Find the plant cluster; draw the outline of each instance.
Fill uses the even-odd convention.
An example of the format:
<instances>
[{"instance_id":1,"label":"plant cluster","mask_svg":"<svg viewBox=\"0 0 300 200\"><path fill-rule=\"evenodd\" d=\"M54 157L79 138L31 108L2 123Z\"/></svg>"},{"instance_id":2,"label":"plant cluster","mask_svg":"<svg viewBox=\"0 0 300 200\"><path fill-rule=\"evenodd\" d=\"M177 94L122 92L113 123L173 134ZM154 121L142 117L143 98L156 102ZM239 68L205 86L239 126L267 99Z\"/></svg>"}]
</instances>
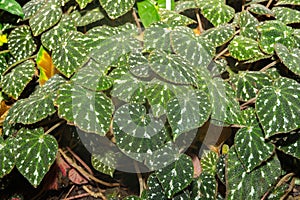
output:
<instances>
[{"instance_id":1,"label":"plant cluster","mask_svg":"<svg viewBox=\"0 0 300 200\"><path fill-rule=\"evenodd\" d=\"M7 23L1 22L0 38L1 108L2 131L0 139L0 177L4 177L15 168L35 187L39 185L61 152L62 145L60 139L66 133L57 131L66 126L80 136L74 139L82 142L91 154L91 163L96 170L113 177L116 170L138 173L140 178L146 180L146 184L141 183L141 196L130 196L125 199L281 199L291 195L295 184L299 184L300 137L300 87L299 83L300 67L300 13L298 0L258 0L233 2L221 0L180 0L176 1L148 0L120 0L31 0L22 7L14 0L1 0L0 9L19 17L18 21ZM205 138L215 137L212 132L204 133L203 126L229 127L232 133L217 143L206 142ZM134 163L134 169L123 167L128 163ZM200 165L201 173L197 169Z\"/></svg>"}]
</instances>

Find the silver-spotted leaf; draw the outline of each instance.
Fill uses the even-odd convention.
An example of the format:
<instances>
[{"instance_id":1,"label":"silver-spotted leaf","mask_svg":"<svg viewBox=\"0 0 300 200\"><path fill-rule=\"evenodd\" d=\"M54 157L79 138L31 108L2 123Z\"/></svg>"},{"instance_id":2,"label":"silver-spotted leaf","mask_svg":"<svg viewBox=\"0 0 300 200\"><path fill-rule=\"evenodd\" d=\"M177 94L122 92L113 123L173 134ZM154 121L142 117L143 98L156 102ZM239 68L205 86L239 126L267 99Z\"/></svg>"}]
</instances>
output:
<instances>
[{"instance_id":1,"label":"silver-spotted leaf","mask_svg":"<svg viewBox=\"0 0 300 200\"><path fill-rule=\"evenodd\" d=\"M273 7L272 10L274 13L276 19L280 21L281 21L286 24L299 23L300 21L300 11L294 9L283 7Z\"/></svg>"},{"instance_id":2,"label":"silver-spotted leaf","mask_svg":"<svg viewBox=\"0 0 300 200\"><path fill-rule=\"evenodd\" d=\"M142 78L146 78L150 76L151 72L151 70L149 64L148 59L140 53L131 53L128 59L129 71L135 76Z\"/></svg>"},{"instance_id":3,"label":"silver-spotted leaf","mask_svg":"<svg viewBox=\"0 0 300 200\"><path fill-rule=\"evenodd\" d=\"M271 20L269 21L261 22L261 24L257 27L259 32L260 32L260 36L259 45L262 50L263 51L268 54L272 54L274 51L274 47L275 43L280 43L290 48L294 46L294 40L292 36L293 32L292 28L287 26L282 22L278 20Z\"/></svg>"},{"instance_id":4,"label":"silver-spotted leaf","mask_svg":"<svg viewBox=\"0 0 300 200\"><path fill-rule=\"evenodd\" d=\"M298 0L278 0L276 4L277 5L300 5L300 1Z\"/></svg>"},{"instance_id":5,"label":"silver-spotted leaf","mask_svg":"<svg viewBox=\"0 0 300 200\"><path fill-rule=\"evenodd\" d=\"M239 14L239 19L240 35L246 38L252 39L256 40L258 37L259 36L258 33L256 26L259 24L259 21L251 14L247 11L244 11Z\"/></svg>"},{"instance_id":6,"label":"silver-spotted leaf","mask_svg":"<svg viewBox=\"0 0 300 200\"><path fill-rule=\"evenodd\" d=\"M144 46L145 50L151 51L152 50L159 50L169 52L171 52L171 46L170 35L171 31L168 25L162 24L156 25L158 24L155 24L151 26L144 31Z\"/></svg>"},{"instance_id":7,"label":"silver-spotted leaf","mask_svg":"<svg viewBox=\"0 0 300 200\"><path fill-rule=\"evenodd\" d=\"M213 28L209 29L201 34L201 37L204 37L216 47L220 46L226 43L234 37L235 31L234 26L230 25L220 25L220 26Z\"/></svg>"},{"instance_id":8,"label":"silver-spotted leaf","mask_svg":"<svg viewBox=\"0 0 300 200\"><path fill-rule=\"evenodd\" d=\"M158 179L155 175L156 174L151 174L149 177L147 182L148 188L149 191L147 196L148 200L167 200L167 197L165 195L161 185Z\"/></svg>"},{"instance_id":9,"label":"silver-spotted leaf","mask_svg":"<svg viewBox=\"0 0 300 200\"><path fill-rule=\"evenodd\" d=\"M261 129L258 125L254 125L252 126L246 127L241 129L236 133L235 140L235 146L238 156L242 163L246 171L249 172L258 167L261 163L265 161L271 157L275 149L273 145L269 143L265 143L263 133Z\"/></svg>"},{"instance_id":10,"label":"silver-spotted leaf","mask_svg":"<svg viewBox=\"0 0 300 200\"><path fill-rule=\"evenodd\" d=\"M239 71L238 74L233 75L231 78L232 83L234 84L236 88L237 98L243 101L247 101L251 99L252 98L256 97L258 91L264 87L272 84L272 80L270 78L266 73L250 71Z\"/></svg>"},{"instance_id":11,"label":"silver-spotted leaf","mask_svg":"<svg viewBox=\"0 0 300 200\"><path fill-rule=\"evenodd\" d=\"M39 35L43 32L55 25L60 19L62 15L62 11L60 5L60 1L54 0L49 0L29 21L29 24L32 30L34 36L38 36Z\"/></svg>"},{"instance_id":12,"label":"silver-spotted leaf","mask_svg":"<svg viewBox=\"0 0 300 200\"><path fill-rule=\"evenodd\" d=\"M202 172L198 178L192 182L192 193L191 195L192 199L197 199L209 200L216 199L217 193L217 182L215 178L215 175L212 174L207 172Z\"/></svg>"},{"instance_id":13,"label":"silver-spotted leaf","mask_svg":"<svg viewBox=\"0 0 300 200\"><path fill-rule=\"evenodd\" d=\"M34 15L46 4L47 0L30 0L32 1L28 1L22 8L22 9L24 13L24 19L28 19L32 17Z\"/></svg>"},{"instance_id":14,"label":"silver-spotted leaf","mask_svg":"<svg viewBox=\"0 0 300 200\"><path fill-rule=\"evenodd\" d=\"M229 51L232 57L233 57L239 60L240 61L248 60L252 58L259 57L264 55L260 50L258 42L253 39L241 36L237 36L230 42L229 47Z\"/></svg>"},{"instance_id":15,"label":"silver-spotted leaf","mask_svg":"<svg viewBox=\"0 0 300 200\"><path fill-rule=\"evenodd\" d=\"M200 127L207 121L211 113L211 104L208 95L202 91L189 90L185 90L182 94L177 94L175 98L171 99L167 104L167 115L168 121L172 129L172 133L175 140L179 135Z\"/></svg>"},{"instance_id":16,"label":"silver-spotted leaf","mask_svg":"<svg viewBox=\"0 0 300 200\"><path fill-rule=\"evenodd\" d=\"M59 86L63 83L65 83L65 79L57 75L55 75L46 82L43 86L38 88L29 98L22 99L16 102L10 109L8 115L5 120L10 124L20 123L25 124L31 124L35 123L44 119L55 112L56 110L53 104L53 102L56 97L56 92Z\"/></svg>"},{"instance_id":17,"label":"silver-spotted leaf","mask_svg":"<svg viewBox=\"0 0 300 200\"><path fill-rule=\"evenodd\" d=\"M200 160L202 171L203 172L204 172L213 176L216 174L216 167L218 159L218 157L217 153L213 151L209 151L204 155L201 156L201 160Z\"/></svg>"},{"instance_id":18,"label":"silver-spotted leaf","mask_svg":"<svg viewBox=\"0 0 300 200\"><path fill-rule=\"evenodd\" d=\"M240 161L234 148L231 148L228 155L227 168L228 192L227 199L232 200L241 199L245 199L254 200L261 199L264 194L276 183L277 179L281 174L281 167L278 158L274 156L274 157L258 168L253 170L251 173L247 173L244 169Z\"/></svg>"},{"instance_id":19,"label":"silver-spotted leaf","mask_svg":"<svg viewBox=\"0 0 300 200\"><path fill-rule=\"evenodd\" d=\"M275 45L275 49L276 53L285 66L286 66L293 72L298 75L300 75L300 54L300 50L299 48L295 48L290 50L285 46L279 43Z\"/></svg>"},{"instance_id":20,"label":"silver-spotted leaf","mask_svg":"<svg viewBox=\"0 0 300 200\"><path fill-rule=\"evenodd\" d=\"M27 84L31 81L35 72L35 65L33 61L29 60L26 61L18 65L8 73L2 77L2 86L3 92L4 92L15 99L19 99L18 98L21 94L25 88Z\"/></svg>"},{"instance_id":21,"label":"silver-spotted leaf","mask_svg":"<svg viewBox=\"0 0 300 200\"><path fill-rule=\"evenodd\" d=\"M13 0L1 0L0 3L0 9L3 10L4 10L12 14L17 15L21 17L24 17L24 14L20 5L17 1Z\"/></svg>"},{"instance_id":22,"label":"silver-spotted leaf","mask_svg":"<svg viewBox=\"0 0 300 200\"><path fill-rule=\"evenodd\" d=\"M79 5L80 9L84 9L91 1L92 3L92 0L76 0L76 1Z\"/></svg>"},{"instance_id":23,"label":"silver-spotted leaf","mask_svg":"<svg viewBox=\"0 0 300 200\"><path fill-rule=\"evenodd\" d=\"M180 26L186 26L190 24L196 23L197 22L192 19L183 15L179 14L174 11L167 10L163 9L159 9L160 20L164 23L168 24L169 26L175 28L173 27Z\"/></svg>"},{"instance_id":24,"label":"silver-spotted leaf","mask_svg":"<svg viewBox=\"0 0 300 200\"><path fill-rule=\"evenodd\" d=\"M121 1L103 0L99 0L101 5L107 13L108 15L111 19L115 19L123 15L129 11L130 11L133 6L135 2L135 0L125 0Z\"/></svg>"},{"instance_id":25,"label":"silver-spotted leaf","mask_svg":"<svg viewBox=\"0 0 300 200\"><path fill-rule=\"evenodd\" d=\"M185 188L192 182L193 178L193 166L192 161L187 155L183 154L176 160L176 161L164 168L157 170L156 175L161 185L164 190L165 195L169 198L172 198L177 192L181 191Z\"/></svg>"},{"instance_id":26,"label":"silver-spotted leaf","mask_svg":"<svg viewBox=\"0 0 300 200\"><path fill-rule=\"evenodd\" d=\"M180 84L191 84L195 85L196 83L196 74L192 66L184 59L180 56L172 54L168 54L164 52L160 51L153 51L150 55L149 60L150 66L153 71L159 76L164 79L173 83Z\"/></svg>"},{"instance_id":27,"label":"silver-spotted leaf","mask_svg":"<svg viewBox=\"0 0 300 200\"><path fill-rule=\"evenodd\" d=\"M92 155L91 159L92 165L96 170L108 175L110 175L112 177L115 170L116 169L111 166L116 166L115 154L112 151L111 155L108 154L104 156L103 157L95 154ZM109 163L109 165L106 164Z\"/></svg>"},{"instance_id":28,"label":"silver-spotted leaf","mask_svg":"<svg viewBox=\"0 0 300 200\"><path fill-rule=\"evenodd\" d=\"M71 17L75 22L76 26L86 26L90 24L100 20L104 18L104 15L102 13L99 8L94 8L94 9L86 11L81 12L83 13L77 11L73 12Z\"/></svg>"},{"instance_id":29,"label":"silver-spotted leaf","mask_svg":"<svg viewBox=\"0 0 300 200\"><path fill-rule=\"evenodd\" d=\"M68 78L76 71L86 63L88 59L88 50L85 46L85 37L82 33L74 31L72 31L65 33L62 37L60 43L55 47L53 51L52 56L53 63L58 70Z\"/></svg>"},{"instance_id":30,"label":"silver-spotted leaf","mask_svg":"<svg viewBox=\"0 0 300 200\"><path fill-rule=\"evenodd\" d=\"M80 129L84 131L98 134L104 136L109 129L111 117L114 109L111 100L105 95L101 92L97 92L89 90L81 86L73 84L64 84L58 91L58 95L55 103L58 107L58 115L66 120L70 123L74 124Z\"/></svg>"},{"instance_id":31,"label":"silver-spotted leaf","mask_svg":"<svg viewBox=\"0 0 300 200\"><path fill-rule=\"evenodd\" d=\"M274 16L274 13L271 11L273 10L271 10L265 6L261 4L251 4L249 8L249 11L255 14L260 15Z\"/></svg>"},{"instance_id":32,"label":"silver-spotted leaf","mask_svg":"<svg viewBox=\"0 0 300 200\"><path fill-rule=\"evenodd\" d=\"M21 129L18 133L16 140L17 140L17 147L15 155L16 159L16 166L20 173L36 188L41 182L45 175L49 170L51 166L55 160L58 149L58 144L55 138L51 135L45 135L43 129L39 128L40 129Z\"/></svg>"},{"instance_id":33,"label":"silver-spotted leaf","mask_svg":"<svg viewBox=\"0 0 300 200\"><path fill-rule=\"evenodd\" d=\"M261 89L257 97L255 108L260 122L263 128L266 138L279 133L285 133L296 129L300 127L300 85L296 81L283 77L276 80L272 86L268 86Z\"/></svg>"},{"instance_id":34,"label":"silver-spotted leaf","mask_svg":"<svg viewBox=\"0 0 300 200\"><path fill-rule=\"evenodd\" d=\"M213 44L206 39L202 37L196 37L192 31L191 29L184 27L177 27L173 32L172 30L171 37L172 47L176 54L178 54L184 58L184 59L189 60L192 65L198 70L199 69L200 70L202 66L203 67L207 67L208 65L211 61L215 53L215 49Z\"/></svg>"},{"instance_id":35,"label":"silver-spotted leaf","mask_svg":"<svg viewBox=\"0 0 300 200\"><path fill-rule=\"evenodd\" d=\"M142 200L144 199L137 196L131 195L132 196L128 196L123 199L125 200Z\"/></svg>"},{"instance_id":36,"label":"silver-spotted leaf","mask_svg":"<svg viewBox=\"0 0 300 200\"><path fill-rule=\"evenodd\" d=\"M11 32L8 38L8 47L10 51L11 54L18 60L28 57L33 54L36 50L37 47L32 36L29 26L24 25L16 28Z\"/></svg>"},{"instance_id":37,"label":"silver-spotted leaf","mask_svg":"<svg viewBox=\"0 0 300 200\"><path fill-rule=\"evenodd\" d=\"M187 10L197 8L197 6L195 2L196 1L191 0L188 0L184 1L179 1L175 2L175 11L179 13L184 11Z\"/></svg>"},{"instance_id":38,"label":"silver-spotted leaf","mask_svg":"<svg viewBox=\"0 0 300 200\"><path fill-rule=\"evenodd\" d=\"M219 156L216 167L216 174L220 181L224 184L225 184L226 180L225 175L226 159L226 155L228 154L223 154Z\"/></svg>"},{"instance_id":39,"label":"silver-spotted leaf","mask_svg":"<svg viewBox=\"0 0 300 200\"><path fill-rule=\"evenodd\" d=\"M4 177L7 174L9 174L15 165L14 149L15 139L11 137L10 137L5 140L1 137L0 138L0 161L1 165L0 169L0 178Z\"/></svg>"},{"instance_id":40,"label":"silver-spotted leaf","mask_svg":"<svg viewBox=\"0 0 300 200\"><path fill-rule=\"evenodd\" d=\"M299 130L295 131L292 131L292 132L288 134L288 136L283 138L281 144L278 145L278 148L285 153L290 155L298 159L300 159L300 134Z\"/></svg>"}]
</instances>

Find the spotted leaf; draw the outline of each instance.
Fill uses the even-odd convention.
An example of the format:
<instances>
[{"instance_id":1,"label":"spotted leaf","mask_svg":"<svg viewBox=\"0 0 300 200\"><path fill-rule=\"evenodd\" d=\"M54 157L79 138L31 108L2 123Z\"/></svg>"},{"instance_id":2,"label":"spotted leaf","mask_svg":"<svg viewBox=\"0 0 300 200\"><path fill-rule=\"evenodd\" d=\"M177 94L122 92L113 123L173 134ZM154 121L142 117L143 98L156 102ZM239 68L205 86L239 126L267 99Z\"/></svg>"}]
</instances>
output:
<instances>
[{"instance_id":1,"label":"spotted leaf","mask_svg":"<svg viewBox=\"0 0 300 200\"><path fill-rule=\"evenodd\" d=\"M161 185L164 190L165 195L169 198L171 198L178 192L184 189L185 188L192 182L193 178L193 165L192 161L187 155L183 154L176 160L176 161L164 168L157 170L156 175Z\"/></svg>"},{"instance_id":2,"label":"spotted leaf","mask_svg":"<svg viewBox=\"0 0 300 200\"><path fill-rule=\"evenodd\" d=\"M188 1L179 1L175 2L175 11L179 13L189 9L193 9L198 7L197 6L195 2L196 1L188 0L190 1L186 0Z\"/></svg>"},{"instance_id":3,"label":"spotted leaf","mask_svg":"<svg viewBox=\"0 0 300 200\"><path fill-rule=\"evenodd\" d=\"M76 11L72 13L72 18L74 19L76 26L86 26L90 24L100 20L104 18L104 16L100 10L99 8L94 8L94 9L82 12L83 13L76 12ZM75 15L73 14L76 13Z\"/></svg>"},{"instance_id":4,"label":"spotted leaf","mask_svg":"<svg viewBox=\"0 0 300 200\"><path fill-rule=\"evenodd\" d=\"M207 67L208 65L211 61L215 53L215 49L213 44L212 44L207 40L201 37L196 37L192 31L192 30L185 27L179 27L172 31L171 36L172 46L176 54L178 54L184 58L190 61L192 65L198 69L202 67Z\"/></svg>"},{"instance_id":5,"label":"spotted leaf","mask_svg":"<svg viewBox=\"0 0 300 200\"><path fill-rule=\"evenodd\" d=\"M299 59L300 54L300 50L299 48L295 48L290 50L288 48L281 44L276 44L275 46L275 50L278 56L285 66L286 66L293 72L298 75L300 75L300 66L299 68L300 61L300 57Z\"/></svg>"},{"instance_id":6,"label":"spotted leaf","mask_svg":"<svg viewBox=\"0 0 300 200\"><path fill-rule=\"evenodd\" d=\"M3 10L4 10L12 14L17 15L23 18L24 16L24 14L20 5L17 1L13 0L1 0L0 3L0 9Z\"/></svg>"},{"instance_id":7,"label":"spotted leaf","mask_svg":"<svg viewBox=\"0 0 300 200\"><path fill-rule=\"evenodd\" d=\"M234 148L231 148L228 155L227 168L228 190L229 192L226 199L234 200L239 199L244 199L246 198L252 200L261 199L262 196L276 183L277 179L281 174L281 167L278 158L274 156L274 157L258 168L254 169L251 173L247 173L244 169L242 164L241 164L236 152Z\"/></svg>"},{"instance_id":8,"label":"spotted leaf","mask_svg":"<svg viewBox=\"0 0 300 200\"><path fill-rule=\"evenodd\" d=\"M192 199L202 199L207 200L216 199L217 191L217 182L215 178L215 176L210 173L206 172L202 172L198 178L193 182L192 183L192 193L191 195Z\"/></svg>"},{"instance_id":9,"label":"spotted leaf","mask_svg":"<svg viewBox=\"0 0 300 200\"><path fill-rule=\"evenodd\" d=\"M300 5L300 1L298 0L278 0L276 4L277 5Z\"/></svg>"},{"instance_id":10,"label":"spotted leaf","mask_svg":"<svg viewBox=\"0 0 300 200\"><path fill-rule=\"evenodd\" d=\"M217 153L213 151L210 151L205 154L201 156L201 160L200 160L202 171L203 172L205 172L207 174L211 174L213 177L216 173L216 167L218 159L218 157Z\"/></svg>"},{"instance_id":11,"label":"spotted leaf","mask_svg":"<svg viewBox=\"0 0 300 200\"><path fill-rule=\"evenodd\" d=\"M249 8L249 11L255 14L260 15L274 16L274 13L271 11L273 10L271 10L265 6L261 4L251 4Z\"/></svg>"},{"instance_id":12,"label":"spotted leaf","mask_svg":"<svg viewBox=\"0 0 300 200\"><path fill-rule=\"evenodd\" d=\"M273 7L272 10L274 13L276 19L280 21L281 21L286 24L299 23L300 21L300 11L294 9L283 7Z\"/></svg>"},{"instance_id":13,"label":"spotted leaf","mask_svg":"<svg viewBox=\"0 0 300 200\"><path fill-rule=\"evenodd\" d=\"M186 26L190 24L196 23L196 21L192 20L192 19L185 16L177 13L174 11L172 11L164 9L159 9L159 13L160 19L162 22L167 24L171 27L182 26Z\"/></svg>"},{"instance_id":14,"label":"spotted leaf","mask_svg":"<svg viewBox=\"0 0 300 200\"><path fill-rule=\"evenodd\" d=\"M251 99L252 98L256 97L258 91L264 87L272 84L272 82L269 76L265 73L249 71L239 71L238 74L233 75L231 78L232 83L234 84L236 88L237 98L243 101L247 101Z\"/></svg>"},{"instance_id":15,"label":"spotted leaf","mask_svg":"<svg viewBox=\"0 0 300 200\"><path fill-rule=\"evenodd\" d=\"M274 52L274 44L276 43L280 43L288 47L293 47L294 45L294 40L292 36L293 32L292 28L285 25L284 23L277 20L269 20L271 21L266 21L261 23L257 28L260 33L260 37L259 44L260 48L266 53L271 54Z\"/></svg>"},{"instance_id":16,"label":"spotted leaf","mask_svg":"<svg viewBox=\"0 0 300 200\"><path fill-rule=\"evenodd\" d=\"M16 158L16 166L20 173L35 187L39 185L45 175L49 170L51 166L55 160L58 149L58 145L56 139L51 135L45 135L43 129L39 128L40 129L22 129L18 132L17 141Z\"/></svg>"},{"instance_id":17,"label":"spotted leaf","mask_svg":"<svg viewBox=\"0 0 300 200\"><path fill-rule=\"evenodd\" d=\"M300 134L299 130L295 130L297 131L293 131L283 138L281 142L278 144L278 148L285 153L290 155L298 159L300 159Z\"/></svg>"},{"instance_id":18,"label":"spotted leaf","mask_svg":"<svg viewBox=\"0 0 300 200\"><path fill-rule=\"evenodd\" d=\"M113 172L114 174L115 168L112 166L116 166L115 153L114 155L113 151L111 155L100 156L93 154L91 160L93 166L96 170L108 175L111 175L109 176L113 177ZM106 164L109 163L109 165Z\"/></svg>"},{"instance_id":19,"label":"spotted leaf","mask_svg":"<svg viewBox=\"0 0 300 200\"><path fill-rule=\"evenodd\" d=\"M1 178L5 176L7 174L9 174L15 165L15 163L14 150L13 152L14 147L15 139L11 137L10 137L5 140L1 137L0 138L0 157L1 165L0 176Z\"/></svg>"},{"instance_id":20,"label":"spotted leaf","mask_svg":"<svg viewBox=\"0 0 300 200\"><path fill-rule=\"evenodd\" d=\"M300 103L300 85L296 81L283 77L276 80L272 86L268 86L263 88L259 93L256 102L255 108L260 122L263 128L266 138L279 133L289 132L300 127L300 117L299 113Z\"/></svg>"},{"instance_id":21,"label":"spotted leaf","mask_svg":"<svg viewBox=\"0 0 300 200\"><path fill-rule=\"evenodd\" d=\"M183 133L187 132L200 127L207 121L211 113L211 106L209 98L207 94L201 91L187 90L182 93L175 96L177 97L170 100L167 105L167 117L170 125L172 129L174 140Z\"/></svg>"},{"instance_id":22,"label":"spotted leaf","mask_svg":"<svg viewBox=\"0 0 300 200\"><path fill-rule=\"evenodd\" d=\"M7 94L15 99L19 99L18 98L21 94L25 88L27 84L31 81L35 72L34 62L30 60L28 60L18 65L8 73L2 77L2 83L3 91Z\"/></svg>"},{"instance_id":23,"label":"spotted leaf","mask_svg":"<svg viewBox=\"0 0 300 200\"><path fill-rule=\"evenodd\" d=\"M24 5L22 9L24 13L24 18L27 19L31 18L34 15L45 5L47 1L45 0L33 0L29 1Z\"/></svg>"},{"instance_id":24,"label":"spotted leaf","mask_svg":"<svg viewBox=\"0 0 300 200\"><path fill-rule=\"evenodd\" d=\"M220 46L226 43L234 37L235 31L234 27L231 25L222 25L217 27L209 29L201 34L202 37L206 38L210 42L216 47Z\"/></svg>"},{"instance_id":25,"label":"spotted leaf","mask_svg":"<svg viewBox=\"0 0 300 200\"><path fill-rule=\"evenodd\" d=\"M135 0L126 0L122 1L104 0L99 0L101 5L107 13L108 15L111 19L115 19L123 15L129 11L130 11L133 6L135 2Z\"/></svg>"},{"instance_id":26,"label":"spotted leaf","mask_svg":"<svg viewBox=\"0 0 300 200\"><path fill-rule=\"evenodd\" d=\"M76 71L86 63L88 59L88 50L85 46L85 40L84 35L79 32L73 31L72 31L65 33L62 37L61 41L54 49L52 55L53 62L57 69L68 78Z\"/></svg>"},{"instance_id":27,"label":"spotted leaf","mask_svg":"<svg viewBox=\"0 0 300 200\"><path fill-rule=\"evenodd\" d=\"M148 193L147 198L150 200L156 200L158 199L163 200L167 200L167 197L165 195L161 185L158 179L155 175L156 174L151 174L148 179L147 183L149 192Z\"/></svg>"},{"instance_id":28,"label":"spotted leaf","mask_svg":"<svg viewBox=\"0 0 300 200\"><path fill-rule=\"evenodd\" d=\"M31 34L31 32L29 26L23 25L25 26L20 26L14 29L10 34L8 38L8 47L10 51L11 54L18 60L20 60L27 57L31 55L35 52L37 47Z\"/></svg>"},{"instance_id":29,"label":"spotted leaf","mask_svg":"<svg viewBox=\"0 0 300 200\"><path fill-rule=\"evenodd\" d=\"M80 9L84 9L91 1L92 3L92 0L76 0L76 1L79 5Z\"/></svg>"},{"instance_id":30,"label":"spotted leaf","mask_svg":"<svg viewBox=\"0 0 300 200\"><path fill-rule=\"evenodd\" d=\"M257 28L256 28L259 23L259 21L251 14L247 11L244 11L239 14L239 19L240 35L246 38L252 39L256 40L257 39L259 35L258 34Z\"/></svg>"},{"instance_id":31,"label":"spotted leaf","mask_svg":"<svg viewBox=\"0 0 300 200\"><path fill-rule=\"evenodd\" d=\"M10 109L8 115L5 120L10 124L20 123L25 124L31 124L35 123L44 119L55 112L56 110L53 104L53 102L56 96L56 92L58 88L61 84L65 82L63 78L57 75L49 79L43 86L38 88L29 98L22 99L16 102Z\"/></svg>"},{"instance_id":32,"label":"spotted leaf","mask_svg":"<svg viewBox=\"0 0 300 200\"><path fill-rule=\"evenodd\" d=\"M40 35L40 34L56 24L60 19L62 15L62 11L60 6L60 1L54 0L49 0L34 16L29 20L29 24L32 30L34 36L36 36Z\"/></svg>"}]
</instances>

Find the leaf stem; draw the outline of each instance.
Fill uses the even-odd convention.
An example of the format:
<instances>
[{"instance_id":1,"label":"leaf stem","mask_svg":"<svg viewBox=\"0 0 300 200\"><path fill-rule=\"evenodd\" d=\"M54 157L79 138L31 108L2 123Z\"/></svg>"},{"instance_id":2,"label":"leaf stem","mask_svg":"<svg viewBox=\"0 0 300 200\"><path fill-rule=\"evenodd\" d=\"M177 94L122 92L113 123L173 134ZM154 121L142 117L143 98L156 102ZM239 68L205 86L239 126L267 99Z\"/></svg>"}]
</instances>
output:
<instances>
[{"instance_id":1,"label":"leaf stem","mask_svg":"<svg viewBox=\"0 0 300 200\"><path fill-rule=\"evenodd\" d=\"M137 173L137 175L139 183L139 195L140 197L142 193L144 188L144 184L142 176L139 168L136 161L134 161L134 167Z\"/></svg>"},{"instance_id":2,"label":"leaf stem","mask_svg":"<svg viewBox=\"0 0 300 200\"><path fill-rule=\"evenodd\" d=\"M14 63L4 71L2 75L4 76L5 75L11 70L18 65L23 62L27 60L36 58L36 55L33 55L33 56L22 59Z\"/></svg>"},{"instance_id":3,"label":"leaf stem","mask_svg":"<svg viewBox=\"0 0 300 200\"><path fill-rule=\"evenodd\" d=\"M215 56L214 60L216 60L223 55L228 51L228 48L227 47L224 49L219 53Z\"/></svg>"},{"instance_id":4,"label":"leaf stem","mask_svg":"<svg viewBox=\"0 0 300 200\"><path fill-rule=\"evenodd\" d=\"M136 23L136 26L137 24L139 34L143 33L142 32L142 29L138 18L136 13L135 9L131 9L133 10L132 14Z\"/></svg>"},{"instance_id":5,"label":"leaf stem","mask_svg":"<svg viewBox=\"0 0 300 200\"><path fill-rule=\"evenodd\" d=\"M269 0L266 6L266 8L269 8L273 1L274 0Z\"/></svg>"},{"instance_id":6,"label":"leaf stem","mask_svg":"<svg viewBox=\"0 0 300 200\"><path fill-rule=\"evenodd\" d=\"M47 135L48 134L58 127L65 122L63 121L61 121L57 123L46 131L44 134Z\"/></svg>"},{"instance_id":7,"label":"leaf stem","mask_svg":"<svg viewBox=\"0 0 300 200\"><path fill-rule=\"evenodd\" d=\"M255 97L251 99L241 105L240 108L241 110L245 109L248 105L254 103L256 101L256 97Z\"/></svg>"},{"instance_id":8,"label":"leaf stem","mask_svg":"<svg viewBox=\"0 0 300 200\"><path fill-rule=\"evenodd\" d=\"M94 192L85 185L84 184L83 189L90 194L90 196L94 197L95 198L99 198L99 197L103 199L101 200L107 200L107 199L101 191L95 192Z\"/></svg>"},{"instance_id":9,"label":"leaf stem","mask_svg":"<svg viewBox=\"0 0 300 200\"><path fill-rule=\"evenodd\" d=\"M195 13L196 12L197 21L198 23L198 27L197 27L200 33L200 34L204 31L201 20L199 12L199 9L196 9Z\"/></svg>"},{"instance_id":10,"label":"leaf stem","mask_svg":"<svg viewBox=\"0 0 300 200\"><path fill-rule=\"evenodd\" d=\"M5 53L9 53L11 51L9 50L2 50L4 51L0 51L0 55Z\"/></svg>"},{"instance_id":11,"label":"leaf stem","mask_svg":"<svg viewBox=\"0 0 300 200\"><path fill-rule=\"evenodd\" d=\"M274 61L267 65L259 71L263 72L277 64L280 60L279 59L275 61Z\"/></svg>"}]
</instances>

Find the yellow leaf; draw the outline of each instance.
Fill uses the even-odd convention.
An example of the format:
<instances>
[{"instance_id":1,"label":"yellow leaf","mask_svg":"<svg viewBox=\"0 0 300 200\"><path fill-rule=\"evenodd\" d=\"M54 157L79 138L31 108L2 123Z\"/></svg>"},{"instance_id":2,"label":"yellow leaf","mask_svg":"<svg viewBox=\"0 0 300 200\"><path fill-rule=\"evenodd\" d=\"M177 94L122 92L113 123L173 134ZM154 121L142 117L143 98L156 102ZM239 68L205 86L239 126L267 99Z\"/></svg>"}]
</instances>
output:
<instances>
[{"instance_id":1,"label":"yellow leaf","mask_svg":"<svg viewBox=\"0 0 300 200\"><path fill-rule=\"evenodd\" d=\"M36 61L39 71L39 81L40 85L44 85L47 80L53 76L53 75L57 73L57 71L54 65L53 64L51 56L48 53L45 49L41 46L37 56L37 60Z\"/></svg>"},{"instance_id":2,"label":"yellow leaf","mask_svg":"<svg viewBox=\"0 0 300 200\"><path fill-rule=\"evenodd\" d=\"M8 42L7 37L7 35L6 34L2 34L1 36L0 34L0 46L3 46L3 44Z\"/></svg>"}]
</instances>

